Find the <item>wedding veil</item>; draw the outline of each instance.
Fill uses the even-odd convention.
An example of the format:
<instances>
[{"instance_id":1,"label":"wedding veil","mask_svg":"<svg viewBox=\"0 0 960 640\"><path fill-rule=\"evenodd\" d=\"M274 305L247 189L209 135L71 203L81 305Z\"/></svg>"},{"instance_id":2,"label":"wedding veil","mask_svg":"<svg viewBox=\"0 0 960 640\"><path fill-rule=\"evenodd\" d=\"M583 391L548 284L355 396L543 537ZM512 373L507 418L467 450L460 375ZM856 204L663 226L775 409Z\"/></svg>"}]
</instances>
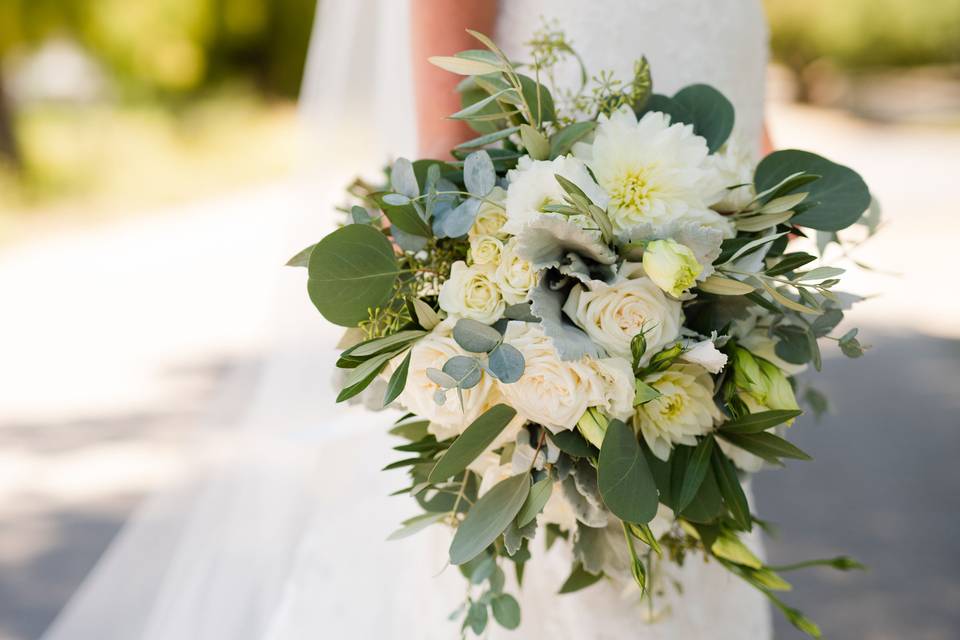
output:
<instances>
[{"instance_id":1,"label":"wedding veil","mask_svg":"<svg viewBox=\"0 0 960 640\"><path fill-rule=\"evenodd\" d=\"M202 639L258 640L275 636L276 613L282 604L305 532L317 515L320 488L327 482L323 451L331 441L383 428L383 420L334 404L330 379L338 330L325 323L306 298L304 270L281 267L291 254L322 237L337 221L332 206L341 201L342 188L359 170L373 174L389 155L411 154L415 144L407 2L394 0L324 0L317 10L301 101L305 161L291 209L277 214L276 227L287 253L276 255L276 289L264 303L272 306L271 342L254 389L228 382L219 403L237 417L225 428L212 418L196 430L194 473L179 485L147 500L121 531L93 571L45 635L44 640L175 640Z\"/></svg>"}]
</instances>

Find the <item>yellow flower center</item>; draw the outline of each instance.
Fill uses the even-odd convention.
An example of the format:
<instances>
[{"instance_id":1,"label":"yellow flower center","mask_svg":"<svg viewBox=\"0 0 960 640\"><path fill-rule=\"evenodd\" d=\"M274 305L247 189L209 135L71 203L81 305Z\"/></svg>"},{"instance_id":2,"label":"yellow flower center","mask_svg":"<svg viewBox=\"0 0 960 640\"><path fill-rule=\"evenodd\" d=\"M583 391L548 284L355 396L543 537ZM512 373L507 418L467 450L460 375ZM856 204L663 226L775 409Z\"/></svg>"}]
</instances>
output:
<instances>
[{"instance_id":1,"label":"yellow flower center","mask_svg":"<svg viewBox=\"0 0 960 640\"><path fill-rule=\"evenodd\" d=\"M611 205L617 209L625 209L637 211L642 211L647 208L652 197L654 189L649 180L649 171L645 168L629 170L618 179L612 180L608 189Z\"/></svg>"},{"instance_id":2,"label":"yellow flower center","mask_svg":"<svg viewBox=\"0 0 960 640\"><path fill-rule=\"evenodd\" d=\"M684 405L684 400L682 396L678 394L675 394L661 399L660 413L664 418L671 419L675 418L683 411Z\"/></svg>"}]
</instances>

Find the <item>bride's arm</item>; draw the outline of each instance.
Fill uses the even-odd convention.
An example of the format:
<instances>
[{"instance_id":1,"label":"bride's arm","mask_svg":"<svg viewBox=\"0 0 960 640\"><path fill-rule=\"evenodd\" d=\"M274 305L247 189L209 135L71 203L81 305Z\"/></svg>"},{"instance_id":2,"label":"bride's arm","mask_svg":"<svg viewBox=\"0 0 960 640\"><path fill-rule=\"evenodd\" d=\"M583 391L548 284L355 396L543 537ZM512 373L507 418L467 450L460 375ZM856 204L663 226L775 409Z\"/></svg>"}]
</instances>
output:
<instances>
[{"instance_id":1,"label":"bride's arm","mask_svg":"<svg viewBox=\"0 0 960 640\"><path fill-rule=\"evenodd\" d=\"M498 6L497 0L411 0L411 35L415 94L420 156L427 158L448 158L451 147L476 135L464 122L446 119L450 115L460 109L460 97L454 88L461 78L427 63L427 58L436 55L450 55L462 50L480 48L480 44L464 31L468 28L492 35Z\"/></svg>"}]
</instances>

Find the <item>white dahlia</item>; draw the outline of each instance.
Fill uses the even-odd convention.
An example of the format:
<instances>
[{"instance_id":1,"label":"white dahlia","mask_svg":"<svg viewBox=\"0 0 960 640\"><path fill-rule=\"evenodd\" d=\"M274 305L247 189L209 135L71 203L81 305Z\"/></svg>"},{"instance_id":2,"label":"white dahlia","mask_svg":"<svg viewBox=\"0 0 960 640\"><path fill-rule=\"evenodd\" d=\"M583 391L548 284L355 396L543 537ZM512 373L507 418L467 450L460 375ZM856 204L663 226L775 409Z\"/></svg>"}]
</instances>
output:
<instances>
[{"instance_id":1,"label":"white dahlia","mask_svg":"<svg viewBox=\"0 0 960 640\"><path fill-rule=\"evenodd\" d=\"M606 118L601 117L592 143L582 143L575 146L575 154L587 163L599 184L609 195L608 214L617 233L643 222L662 224L687 217L693 212L706 210L708 202L717 192L717 184L705 139L694 134L692 126L684 124L670 124L670 117L660 112L648 112L638 121L631 108L623 107Z\"/></svg>"}]
</instances>

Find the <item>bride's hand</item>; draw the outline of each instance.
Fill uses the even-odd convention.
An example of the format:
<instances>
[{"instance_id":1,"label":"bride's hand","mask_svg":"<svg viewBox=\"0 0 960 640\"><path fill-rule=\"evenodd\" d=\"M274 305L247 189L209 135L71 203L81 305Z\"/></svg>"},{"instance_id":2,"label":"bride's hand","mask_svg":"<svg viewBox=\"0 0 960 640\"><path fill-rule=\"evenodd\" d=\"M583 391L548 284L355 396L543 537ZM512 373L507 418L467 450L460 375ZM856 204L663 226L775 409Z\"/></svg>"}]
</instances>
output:
<instances>
[{"instance_id":1,"label":"bride's hand","mask_svg":"<svg viewBox=\"0 0 960 640\"><path fill-rule=\"evenodd\" d=\"M455 88L461 78L431 65L426 59L431 56L450 55L463 50L478 48L479 43L465 32L468 28L492 35L498 8L496 0L412 0L411 5L411 45L413 60L413 74L420 156L426 158L449 159L452 147L477 135L463 122L448 119L449 115L461 109L460 97Z\"/></svg>"}]
</instances>

